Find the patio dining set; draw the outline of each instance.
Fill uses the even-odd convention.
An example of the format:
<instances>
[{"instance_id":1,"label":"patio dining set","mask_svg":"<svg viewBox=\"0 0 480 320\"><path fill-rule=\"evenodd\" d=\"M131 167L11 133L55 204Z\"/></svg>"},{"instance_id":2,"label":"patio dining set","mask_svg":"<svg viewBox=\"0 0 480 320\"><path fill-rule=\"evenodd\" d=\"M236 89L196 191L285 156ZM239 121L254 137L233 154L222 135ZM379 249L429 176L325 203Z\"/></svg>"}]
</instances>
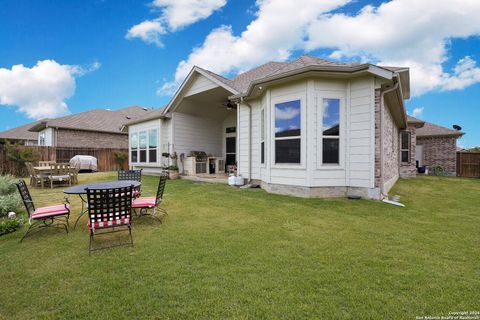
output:
<instances>
[{"instance_id":1,"label":"patio dining set","mask_svg":"<svg viewBox=\"0 0 480 320\"><path fill-rule=\"evenodd\" d=\"M69 221L71 210L71 206L68 195L79 195L81 202L81 211L74 225L75 229L81 217L86 214L88 218L87 227L90 233L89 254L94 250L103 249L107 247L93 248L94 236L113 232L128 231L130 239L129 244L133 246L132 227L133 215L138 217L149 216L162 223L162 219L168 212L164 209L159 207L162 201L167 178L166 174L160 175L156 195L142 197L141 184L142 170L120 170L116 181L101 182L71 186L62 191L67 195L60 204L43 207L36 207L25 181L21 180L16 184L27 211L29 227L20 242L32 231L47 227L64 228L68 235L69 229Z\"/></svg>"},{"instance_id":2,"label":"patio dining set","mask_svg":"<svg viewBox=\"0 0 480 320\"><path fill-rule=\"evenodd\" d=\"M28 162L26 164L27 169L30 179L30 186L43 188L48 185L51 188L58 185L64 185L68 184L70 186L78 183L78 178L79 168L75 166L72 166L68 163L57 163L49 161L39 161L38 166L34 166L32 163Z\"/></svg>"}]
</instances>

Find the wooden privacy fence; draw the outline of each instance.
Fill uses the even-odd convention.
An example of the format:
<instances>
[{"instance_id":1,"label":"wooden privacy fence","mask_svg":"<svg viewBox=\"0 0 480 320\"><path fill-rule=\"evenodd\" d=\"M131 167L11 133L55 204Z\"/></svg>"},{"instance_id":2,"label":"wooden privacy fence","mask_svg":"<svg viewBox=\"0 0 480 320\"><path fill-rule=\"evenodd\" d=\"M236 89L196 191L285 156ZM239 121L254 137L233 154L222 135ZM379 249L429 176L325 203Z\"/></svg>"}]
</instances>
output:
<instances>
[{"instance_id":1,"label":"wooden privacy fence","mask_svg":"<svg viewBox=\"0 0 480 320\"><path fill-rule=\"evenodd\" d=\"M58 163L68 163L70 159L77 155L89 155L97 158L98 166L98 171L111 171L118 170L118 166L116 163L114 154L118 152L128 153L128 149L118 149L96 148L57 147L45 147L38 146L34 147L28 147L36 150L39 156L39 161L54 161ZM0 174L15 174L15 163L9 160L4 145L0 145ZM128 168L128 160L124 164L124 168Z\"/></svg>"},{"instance_id":2,"label":"wooden privacy fence","mask_svg":"<svg viewBox=\"0 0 480 320\"><path fill-rule=\"evenodd\" d=\"M462 177L480 178L480 152L457 152L457 176Z\"/></svg>"}]
</instances>

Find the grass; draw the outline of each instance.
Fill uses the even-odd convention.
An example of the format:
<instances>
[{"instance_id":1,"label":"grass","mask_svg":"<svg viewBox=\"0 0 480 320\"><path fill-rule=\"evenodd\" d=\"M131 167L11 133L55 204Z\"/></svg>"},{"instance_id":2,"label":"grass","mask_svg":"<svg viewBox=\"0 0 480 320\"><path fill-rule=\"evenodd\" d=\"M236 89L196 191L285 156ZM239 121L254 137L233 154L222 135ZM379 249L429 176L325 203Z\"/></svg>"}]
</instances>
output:
<instances>
[{"instance_id":1,"label":"grass","mask_svg":"<svg viewBox=\"0 0 480 320\"><path fill-rule=\"evenodd\" d=\"M127 318L132 319L157 318L165 319L250 318L298 319L302 318L333 319L411 319L424 315L445 315L452 311L480 310L480 245L479 180L428 177L411 180L400 180L392 192L401 195L406 209L372 201L337 199L304 199L268 194L261 190L241 190L218 184L172 181L167 182L164 207L170 212L164 224L158 224L146 217L134 221L135 248L123 247L100 251L87 256L88 236L85 217L81 221L79 227L67 236L60 231L46 230L30 236L22 243L18 242L24 230L0 238L0 318L11 319ZM144 177L143 195L153 195L158 178ZM114 179L114 174L80 175L80 182ZM80 208L78 199L74 197L72 222ZM126 235L118 234L107 241L129 240ZM35 190L32 195L51 194L50 190ZM53 190L55 196L62 196L61 187Z\"/></svg>"}]
</instances>

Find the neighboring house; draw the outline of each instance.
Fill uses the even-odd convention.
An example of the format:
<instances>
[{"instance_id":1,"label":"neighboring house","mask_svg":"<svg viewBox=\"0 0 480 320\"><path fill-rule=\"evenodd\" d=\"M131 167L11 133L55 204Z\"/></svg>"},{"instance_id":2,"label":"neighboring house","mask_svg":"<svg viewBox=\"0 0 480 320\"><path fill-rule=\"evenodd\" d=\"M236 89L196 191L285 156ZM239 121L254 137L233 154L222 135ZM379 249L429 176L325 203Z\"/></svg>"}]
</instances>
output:
<instances>
[{"instance_id":1,"label":"neighboring house","mask_svg":"<svg viewBox=\"0 0 480 320\"><path fill-rule=\"evenodd\" d=\"M456 175L456 167L457 161L456 157L457 147L456 142L464 133L427 122L409 116L408 119L409 124L417 124L419 129L416 129L416 142L415 159L419 166L425 166L430 167L439 166L443 168L444 172L448 175Z\"/></svg>"},{"instance_id":2,"label":"neighboring house","mask_svg":"<svg viewBox=\"0 0 480 320\"><path fill-rule=\"evenodd\" d=\"M47 119L38 121L30 126L30 131L37 136L38 145L43 146L70 147L93 148L103 148L124 149L128 148L128 137L121 129L123 123L149 114L153 110L137 106L133 106L117 110L97 109L53 119Z\"/></svg>"},{"instance_id":3,"label":"neighboring house","mask_svg":"<svg viewBox=\"0 0 480 320\"><path fill-rule=\"evenodd\" d=\"M36 146L38 143L38 137L37 133L29 131L32 126L38 124L41 120L35 122L26 124L6 131L0 132L0 139L5 141L6 140L14 142L18 142L24 145L29 146Z\"/></svg>"}]
</instances>

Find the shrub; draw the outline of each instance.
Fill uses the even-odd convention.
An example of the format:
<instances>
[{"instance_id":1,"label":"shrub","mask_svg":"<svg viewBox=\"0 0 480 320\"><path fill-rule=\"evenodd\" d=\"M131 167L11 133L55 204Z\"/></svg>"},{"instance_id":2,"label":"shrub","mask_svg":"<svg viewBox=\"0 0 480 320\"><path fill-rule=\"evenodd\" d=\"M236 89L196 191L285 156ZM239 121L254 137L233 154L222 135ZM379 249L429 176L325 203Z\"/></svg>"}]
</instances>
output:
<instances>
[{"instance_id":1,"label":"shrub","mask_svg":"<svg viewBox=\"0 0 480 320\"><path fill-rule=\"evenodd\" d=\"M0 215L5 215L11 211L17 212L21 204L21 200L16 188L15 183L16 181L14 177L8 175L6 176L0 176Z\"/></svg>"},{"instance_id":2,"label":"shrub","mask_svg":"<svg viewBox=\"0 0 480 320\"><path fill-rule=\"evenodd\" d=\"M432 171L433 175L438 176L443 176L445 175L445 171L444 171L443 167L442 167L438 165L432 167Z\"/></svg>"},{"instance_id":3,"label":"shrub","mask_svg":"<svg viewBox=\"0 0 480 320\"><path fill-rule=\"evenodd\" d=\"M1 219L0 222L0 236L16 231L23 223L23 219L19 218L16 218L12 219Z\"/></svg>"},{"instance_id":4,"label":"shrub","mask_svg":"<svg viewBox=\"0 0 480 320\"><path fill-rule=\"evenodd\" d=\"M128 153L124 152L114 152L114 160L120 170L121 169L125 166L124 165L125 162L128 158Z\"/></svg>"},{"instance_id":5,"label":"shrub","mask_svg":"<svg viewBox=\"0 0 480 320\"><path fill-rule=\"evenodd\" d=\"M17 143L6 143L5 147L7 158L15 164L15 172L11 172L18 176L25 176L27 172L25 164L27 162L36 162L40 157L38 150L34 149L35 148L23 146Z\"/></svg>"},{"instance_id":6,"label":"shrub","mask_svg":"<svg viewBox=\"0 0 480 320\"><path fill-rule=\"evenodd\" d=\"M0 195L6 195L11 194L17 192L17 188L16 188L15 184L17 181L13 176L9 175L3 175L5 176L0 176Z\"/></svg>"}]
</instances>

